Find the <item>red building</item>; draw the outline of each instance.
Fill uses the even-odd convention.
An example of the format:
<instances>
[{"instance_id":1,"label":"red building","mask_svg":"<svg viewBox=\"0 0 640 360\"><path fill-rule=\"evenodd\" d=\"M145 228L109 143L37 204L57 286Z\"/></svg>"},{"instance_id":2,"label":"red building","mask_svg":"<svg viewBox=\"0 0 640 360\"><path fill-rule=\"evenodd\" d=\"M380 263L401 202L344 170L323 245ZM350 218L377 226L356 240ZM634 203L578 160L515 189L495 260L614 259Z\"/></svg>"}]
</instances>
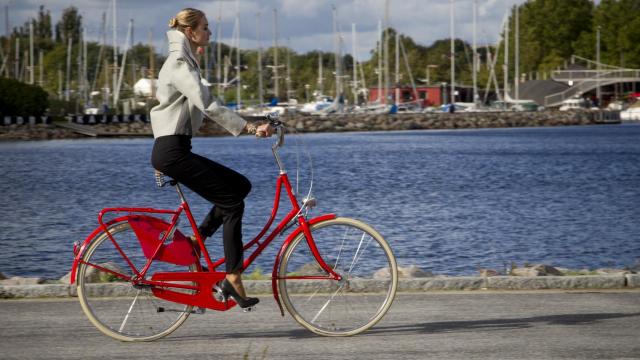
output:
<instances>
[{"instance_id":1,"label":"red building","mask_svg":"<svg viewBox=\"0 0 640 360\"><path fill-rule=\"evenodd\" d=\"M415 93L411 86L405 86L399 87L399 101L395 101L396 91L396 87L392 87L389 89L389 93L393 102L397 104L410 103L418 103L421 107L436 106L440 106L443 102L443 88L439 85L433 85L431 86L417 86ZM376 87L369 89L369 102L374 102L378 100L380 93L384 92L384 88L380 89Z\"/></svg>"}]
</instances>

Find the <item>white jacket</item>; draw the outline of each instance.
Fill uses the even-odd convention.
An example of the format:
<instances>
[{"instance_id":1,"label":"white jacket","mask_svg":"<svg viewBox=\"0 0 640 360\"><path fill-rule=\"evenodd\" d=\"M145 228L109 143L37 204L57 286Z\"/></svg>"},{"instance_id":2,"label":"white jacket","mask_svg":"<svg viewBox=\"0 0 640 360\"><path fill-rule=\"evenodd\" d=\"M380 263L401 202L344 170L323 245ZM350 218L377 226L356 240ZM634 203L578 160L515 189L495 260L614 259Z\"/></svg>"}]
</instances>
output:
<instances>
[{"instance_id":1,"label":"white jacket","mask_svg":"<svg viewBox=\"0 0 640 360\"><path fill-rule=\"evenodd\" d=\"M246 121L226 107L220 106L211 98L208 88L201 83L200 69L191 50L188 39L182 32L170 29L167 33L169 44L169 55L162 67L159 74L156 96L160 103L149 111L154 138L169 135L194 135L202 124L203 114L212 119L232 134L238 136L246 126Z\"/></svg>"}]
</instances>

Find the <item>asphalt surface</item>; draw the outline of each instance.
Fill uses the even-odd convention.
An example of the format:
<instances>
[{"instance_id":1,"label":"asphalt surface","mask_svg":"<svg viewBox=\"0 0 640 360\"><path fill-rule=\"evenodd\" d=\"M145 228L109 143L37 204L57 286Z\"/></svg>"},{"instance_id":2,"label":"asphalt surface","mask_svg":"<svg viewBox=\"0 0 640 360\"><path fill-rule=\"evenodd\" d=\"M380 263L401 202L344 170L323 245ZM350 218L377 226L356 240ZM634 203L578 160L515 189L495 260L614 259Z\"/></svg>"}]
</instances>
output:
<instances>
[{"instance_id":1,"label":"asphalt surface","mask_svg":"<svg viewBox=\"0 0 640 360\"><path fill-rule=\"evenodd\" d=\"M10 300L0 301L0 357L4 359L204 359L492 359L640 359L640 290L578 291L486 291L399 293L390 311L378 325L364 334L347 338L328 338L315 335L300 326L288 315L281 317L273 300L265 296L255 312L245 314L236 309L223 314L209 311L203 315L192 315L182 327L168 337L149 343L122 343L105 336L92 326L84 315L76 299Z\"/></svg>"}]
</instances>

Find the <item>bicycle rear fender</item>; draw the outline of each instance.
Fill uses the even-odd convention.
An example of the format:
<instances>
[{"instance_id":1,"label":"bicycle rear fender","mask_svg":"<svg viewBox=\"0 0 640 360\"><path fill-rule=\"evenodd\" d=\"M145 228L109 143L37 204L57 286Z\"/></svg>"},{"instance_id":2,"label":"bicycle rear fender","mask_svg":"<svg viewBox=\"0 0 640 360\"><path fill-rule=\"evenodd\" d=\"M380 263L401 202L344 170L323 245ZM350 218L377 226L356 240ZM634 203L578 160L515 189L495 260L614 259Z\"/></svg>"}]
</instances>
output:
<instances>
[{"instance_id":1,"label":"bicycle rear fender","mask_svg":"<svg viewBox=\"0 0 640 360\"><path fill-rule=\"evenodd\" d=\"M272 289L274 298L279 307L282 316L284 316L284 310L281 303L279 295L278 287L277 283L280 277L279 274L279 269L280 263L285 251L289 245L303 230L301 226L298 226L287 238L283 243L278 253L274 262L274 266L272 272ZM326 214L311 219L306 221L310 226L324 221L331 220L337 218L337 214Z\"/></svg>"}]
</instances>

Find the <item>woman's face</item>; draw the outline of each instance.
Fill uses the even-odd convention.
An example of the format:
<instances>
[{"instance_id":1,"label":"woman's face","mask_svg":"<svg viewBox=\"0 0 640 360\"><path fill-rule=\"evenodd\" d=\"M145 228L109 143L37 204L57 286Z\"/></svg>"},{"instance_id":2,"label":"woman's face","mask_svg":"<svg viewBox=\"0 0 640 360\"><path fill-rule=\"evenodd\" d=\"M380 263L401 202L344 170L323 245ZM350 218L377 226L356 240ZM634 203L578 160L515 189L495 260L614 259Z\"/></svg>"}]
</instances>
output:
<instances>
[{"instance_id":1,"label":"woman's face","mask_svg":"<svg viewBox=\"0 0 640 360\"><path fill-rule=\"evenodd\" d=\"M198 24L196 28L187 28L187 34L192 44L199 46L206 46L209 44L209 40L211 33L209 29L209 25L207 19L203 16Z\"/></svg>"}]
</instances>

